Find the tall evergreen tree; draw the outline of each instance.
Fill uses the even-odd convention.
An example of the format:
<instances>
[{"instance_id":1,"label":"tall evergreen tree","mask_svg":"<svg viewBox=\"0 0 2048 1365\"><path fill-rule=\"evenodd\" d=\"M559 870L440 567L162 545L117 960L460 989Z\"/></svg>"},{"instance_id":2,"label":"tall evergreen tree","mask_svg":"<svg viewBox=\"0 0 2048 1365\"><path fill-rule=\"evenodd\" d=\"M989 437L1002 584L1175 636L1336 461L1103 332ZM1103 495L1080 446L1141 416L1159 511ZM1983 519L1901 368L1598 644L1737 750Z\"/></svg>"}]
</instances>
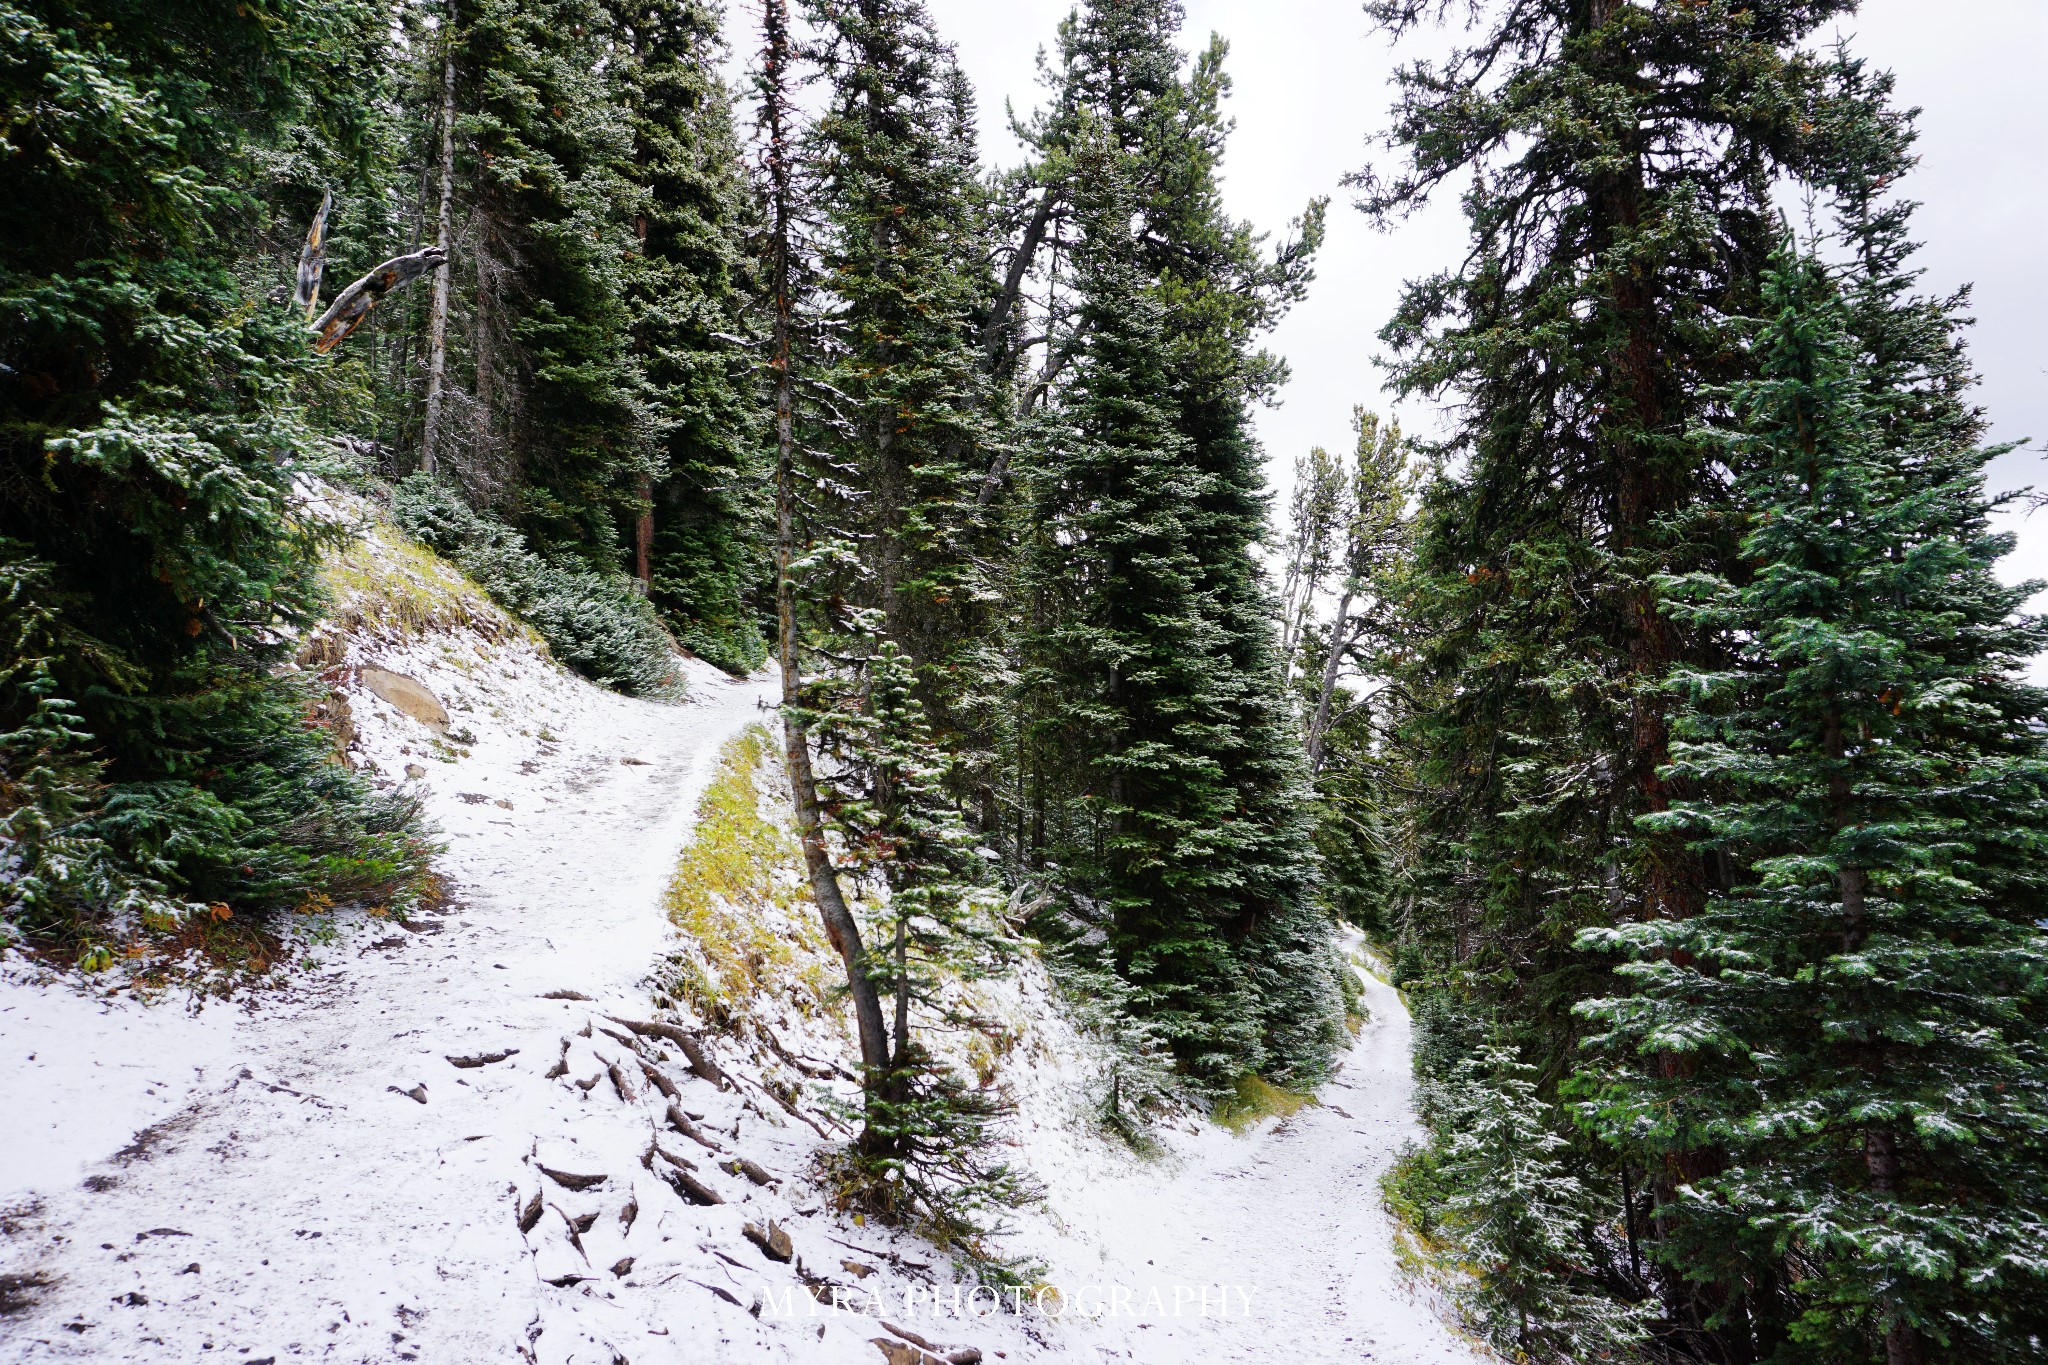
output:
<instances>
[{"instance_id":1,"label":"tall evergreen tree","mask_svg":"<svg viewBox=\"0 0 2048 1365\"><path fill-rule=\"evenodd\" d=\"M1320 205L1312 206L1299 239L1268 258L1249 229L1222 214L1215 176L1225 137L1223 45L1215 40L1182 77L1177 4L1107 0L1081 9L1061 27L1056 97L1032 133L1072 195L1075 326L1059 364L1068 367L1032 473L1034 619L1024 650L1037 804L1059 806L1045 850L1081 910L1099 909L1117 962L1187 1068L1212 1083L1258 1068L1306 1080L1320 1075L1335 1045L1336 989L1325 929L1311 903L1312 851L1272 633L1274 609L1250 551L1262 533L1266 505L1247 405L1269 394L1285 370L1251 342L1301 290L1320 231Z\"/></svg>"},{"instance_id":2,"label":"tall evergreen tree","mask_svg":"<svg viewBox=\"0 0 2048 1365\"><path fill-rule=\"evenodd\" d=\"M1415 921L1463 1007L1497 1023L1549 1086L1570 1073L1583 1027L1571 1006L1605 990L1606 963L1574 944L1577 929L1622 921L1690 919L1728 871L1667 827L1635 821L1691 797L1685 772L1669 768L1670 670L1711 663L1712 645L1665 609L1653 586L1658 574L1727 566L1736 554L1724 469L1689 434L1722 411L1721 388L1749 365L1735 321L1756 311L1757 283L1773 242L1773 186L1788 173L1830 190L1859 159L1854 134L1885 119L1880 100L1839 80L1834 62L1798 46L1849 0L1644 6L1616 0L1538 0L1473 9L1473 37L1444 61L1405 67L1390 142L1406 156L1400 172L1361 175L1362 207L1383 218L1401 213L1465 171L1472 249L1460 268L1414 284L1382 335L1398 350L1404 391L1455 397L1460 413L1443 448L1447 472L1426 493L1401 690L1415 702L1410 734L1429 796L1416 812L1417 888L1434 898L1431 916ZM1699 1246L1662 1264L1666 1340L1715 1358L1744 1359L1750 1348L1742 1286L1703 1274L1712 1249ZM1668 1213L1721 1160L1702 1133L1659 1129L1634 1135L1621 1152L1581 1142L1571 1158L1601 1172L1588 1188L1626 1189L1629 1169L1646 1173L1657 1208L1652 1234L1679 1233ZM1397 33L1440 11L1412 0L1376 0L1367 11ZM1617 1273L1612 1293L1640 1292Z\"/></svg>"},{"instance_id":3,"label":"tall evergreen tree","mask_svg":"<svg viewBox=\"0 0 2048 1365\"><path fill-rule=\"evenodd\" d=\"M986 1154L989 1125L1004 1106L967 1082L929 1043L929 1030L969 1024L960 984L997 965L1002 940L990 911L996 896L958 804L969 678L963 653L979 644L989 594L980 581L977 453L989 418L978 350L989 257L973 146L971 92L916 0L811 4L818 40L813 55L827 98L810 135L820 281L807 331L831 342L811 348L812 470L804 497L809 548L802 576L817 663L804 698L807 724L823 759L818 790L844 851L839 869L875 891L863 911L864 979L887 1002L885 1062L866 1075L866 1104L850 1189L869 1208L975 1250L988 1213L1015 1199L1016 1181Z\"/></svg>"},{"instance_id":4,"label":"tall evergreen tree","mask_svg":"<svg viewBox=\"0 0 2048 1365\"><path fill-rule=\"evenodd\" d=\"M1352 412L1356 441L1349 457L1332 457L1319 449L1296 469L1312 482L1297 492L1289 544L1300 565L1293 624L1297 673L1291 687L1301 718L1306 756L1315 788L1315 843L1322 860L1322 897L1330 908L1383 943L1391 937L1391 905L1393 777L1385 729L1396 710L1384 695L1359 695L1346 680L1365 682L1370 692L1385 693L1382 675L1398 632L1398 586L1411 553L1412 524L1407 507L1417 482L1409 444L1398 428L1360 407ZM1324 581L1334 581L1335 600L1326 624L1321 619Z\"/></svg>"},{"instance_id":5,"label":"tall evergreen tree","mask_svg":"<svg viewBox=\"0 0 2048 1365\"><path fill-rule=\"evenodd\" d=\"M96 911L214 902L254 909L327 896L389 895L422 861L406 806L368 793L304 724L307 694L279 670L318 604L311 577L319 536L293 509L293 481L312 443L293 394L307 357L297 311L264 298L289 263L248 259L268 239L282 244L304 230L277 224L277 205L305 189L266 176L280 161L311 178L343 170L362 130L361 79L352 61L372 42L379 17L370 5L241 7L195 0L168 5L82 2L0 10L0 87L9 153L0 163L0 627L0 830L16 845L0 904L46 931L89 936ZM283 145L341 155L325 166L272 156Z\"/></svg>"},{"instance_id":6,"label":"tall evergreen tree","mask_svg":"<svg viewBox=\"0 0 2048 1365\"><path fill-rule=\"evenodd\" d=\"M808 419L810 404L800 402L799 366L810 362L813 338L804 307L813 286L807 240L810 212L808 182L798 156L800 131L795 99L803 81L787 0L764 0L761 25L762 44L754 77L762 177L764 282L770 313L769 379L774 437L776 659L780 676L785 760L808 882L828 938L844 964L865 1079L886 1075L890 1064L889 1033L860 925L849 905L825 822L827 817L813 755L814 708L806 681L818 599L812 590L812 526L818 483L816 462L799 429L800 407Z\"/></svg>"},{"instance_id":7,"label":"tall evergreen tree","mask_svg":"<svg viewBox=\"0 0 2048 1365\"><path fill-rule=\"evenodd\" d=\"M974 142L972 93L918 0L819 0L810 7L820 33L819 67L831 93L814 133L826 326L840 349L824 380L837 395L832 445L860 493L846 513L861 535L862 582L848 585L850 599L879 611L879 629L910 661L935 734L957 754L985 749L969 699L981 690L973 660L987 638L992 591L983 578L984 517L977 499L993 417L993 398L981 362L981 324L995 287L989 273L992 246Z\"/></svg>"},{"instance_id":8,"label":"tall evergreen tree","mask_svg":"<svg viewBox=\"0 0 2048 1365\"><path fill-rule=\"evenodd\" d=\"M638 191L624 286L643 406L648 415L653 463L636 495L641 504L633 531L634 569L684 645L723 667L741 672L759 664L765 651L752 598L759 581L762 510L755 454L762 426L746 332L755 286L747 239L755 226L727 89L718 75L720 9L708 0L618 0L614 12L622 58L615 77L633 141L628 176Z\"/></svg>"},{"instance_id":9,"label":"tall evergreen tree","mask_svg":"<svg viewBox=\"0 0 2048 1365\"><path fill-rule=\"evenodd\" d=\"M1982 467L1999 449L1958 449L1944 425L1881 420L1895 394L1869 394L1848 308L1823 266L1785 250L1766 284L1758 379L1735 390L1742 427L1726 433L1746 521L1742 575L1699 573L1659 580L1676 618L1726 643L1729 664L1673 677L1685 697L1672 768L1706 794L1651 819L1740 869L1695 917L1606 930L1597 940L1626 951L1635 992L1581 1007L1607 1023L1618 1061L1597 1107L1600 1126L1618 1132L1682 1121L1708 1137L1726 1160L1678 1210L1689 1244L1717 1246L1749 1282L1760 1357L1776 1360L1920 1362L2033 1359L2048 1266L2040 1238L2048 1217L2048 1061L2040 1044L2048 958L2039 912L2048 829L2048 764L2039 751L2048 695L2019 681L2026 661L2048 644L2048 628L2017 614L2035 585L2003 586L1992 571L2012 539L1987 527ZM1687 1058L1683 1069L1641 1064L1666 1052Z\"/></svg>"},{"instance_id":10,"label":"tall evergreen tree","mask_svg":"<svg viewBox=\"0 0 2048 1365\"><path fill-rule=\"evenodd\" d=\"M625 296L624 264L635 243L631 220L636 195L624 173L633 138L610 75L613 28L601 0L461 0L449 18L455 89L458 293L466 306L451 330L464 345L460 370L468 421L448 424L455 447L437 461L477 502L503 511L546 550L572 550L594 568L621 569L623 534L640 517L639 477L654 472Z\"/></svg>"}]
</instances>

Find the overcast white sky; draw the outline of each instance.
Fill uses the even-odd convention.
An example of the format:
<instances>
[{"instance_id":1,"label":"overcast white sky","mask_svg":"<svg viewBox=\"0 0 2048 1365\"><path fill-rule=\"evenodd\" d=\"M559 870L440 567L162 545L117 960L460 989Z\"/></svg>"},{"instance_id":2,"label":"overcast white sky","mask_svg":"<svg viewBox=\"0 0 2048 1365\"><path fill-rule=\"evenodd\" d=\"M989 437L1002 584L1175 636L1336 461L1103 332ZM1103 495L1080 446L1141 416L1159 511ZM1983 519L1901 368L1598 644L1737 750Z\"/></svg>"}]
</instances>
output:
<instances>
[{"instance_id":1,"label":"overcast white sky","mask_svg":"<svg viewBox=\"0 0 2048 1365\"><path fill-rule=\"evenodd\" d=\"M1390 68L1411 54L1372 32L1356 0L1188 0L1184 46L1195 48L1217 31L1230 42L1236 130L1225 165L1225 191L1231 212L1277 234L1313 195L1333 196L1329 235L1310 294L1269 341L1292 365L1293 381L1258 423L1277 486L1301 449L1344 444L1353 403L1385 408L1376 336L1405 280L1455 262L1464 240L1454 203L1437 204L1390 235L1371 232L1338 182L1370 155L1369 142L1387 123ZM1975 284L1973 357L1984 378L1980 394L1997 439L2048 438L2048 101L2048 0L1866 0L1858 17L1841 27L1853 50L1896 73L1900 102L1921 107L1921 166L1907 188L1924 206L1916 222L1930 288ZM1071 0L926 0L980 95L983 155L997 165L1021 159L1003 116L1006 98L1024 111L1039 99L1034 62ZM2048 511L2022 524L2014 574L2048 578ZM1995 466L1994 483L2048 485L2048 465L2024 451ZM749 0L734 0L735 24L751 22ZM1410 426L1427 426L1428 413L1408 412Z\"/></svg>"}]
</instances>

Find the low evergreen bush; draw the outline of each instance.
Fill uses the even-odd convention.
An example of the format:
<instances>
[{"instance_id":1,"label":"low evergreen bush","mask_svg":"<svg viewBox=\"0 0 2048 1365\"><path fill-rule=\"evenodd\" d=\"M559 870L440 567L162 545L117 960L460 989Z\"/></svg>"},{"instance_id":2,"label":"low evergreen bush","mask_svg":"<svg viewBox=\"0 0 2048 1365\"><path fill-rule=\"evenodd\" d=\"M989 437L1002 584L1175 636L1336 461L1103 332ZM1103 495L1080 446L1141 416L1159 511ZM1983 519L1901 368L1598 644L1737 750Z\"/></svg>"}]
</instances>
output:
<instances>
[{"instance_id":1,"label":"low evergreen bush","mask_svg":"<svg viewBox=\"0 0 2048 1365\"><path fill-rule=\"evenodd\" d=\"M653 609L624 574L600 572L568 554L544 555L529 548L522 534L468 506L449 483L416 473L398 484L393 493L393 512L405 531L453 560L501 604L530 622L561 661L599 683L632 695L667 700L679 700L686 690L674 641Z\"/></svg>"}]
</instances>

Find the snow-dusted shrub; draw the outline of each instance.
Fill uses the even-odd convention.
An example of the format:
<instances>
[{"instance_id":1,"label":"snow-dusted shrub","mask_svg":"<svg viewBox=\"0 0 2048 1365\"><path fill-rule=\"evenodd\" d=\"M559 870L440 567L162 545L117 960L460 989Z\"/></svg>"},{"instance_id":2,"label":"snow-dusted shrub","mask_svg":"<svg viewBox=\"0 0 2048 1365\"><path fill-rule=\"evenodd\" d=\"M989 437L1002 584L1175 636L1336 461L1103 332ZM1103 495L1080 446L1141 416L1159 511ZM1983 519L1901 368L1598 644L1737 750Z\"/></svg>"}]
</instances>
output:
<instances>
[{"instance_id":1,"label":"snow-dusted shrub","mask_svg":"<svg viewBox=\"0 0 2048 1365\"><path fill-rule=\"evenodd\" d=\"M1533 1069L1507 1047L1487 1045L1462 1061L1454 1073L1455 1118L1437 1170L1443 1200L1441 1225L1456 1248L1457 1259L1473 1273L1454 1284L1453 1295L1472 1324L1495 1346L1515 1359L1579 1362L1612 1358L1642 1337L1650 1309L1616 1300L1588 1264L1586 1249L1600 1215L1596 1200L1565 1164L1556 1108L1540 1096Z\"/></svg>"},{"instance_id":2,"label":"snow-dusted shrub","mask_svg":"<svg viewBox=\"0 0 2048 1365\"><path fill-rule=\"evenodd\" d=\"M528 547L522 534L468 506L450 484L416 473L393 490L393 515L408 533L450 558L504 606L532 624L559 660L598 682L630 694L661 699L678 699L685 689L674 642L653 609L624 574L603 572L568 554L544 555Z\"/></svg>"},{"instance_id":3,"label":"snow-dusted shrub","mask_svg":"<svg viewBox=\"0 0 2048 1365\"><path fill-rule=\"evenodd\" d=\"M1068 1015L1090 1045L1091 1060L1088 1110L1095 1121L1139 1152L1150 1152L1155 1146L1148 1132L1152 1120L1178 1096L1183 1088L1160 1028L1131 1007L1132 988L1115 969L1102 944L1049 932L1041 955ZM1038 920L1043 930L1054 929L1042 912Z\"/></svg>"}]
</instances>

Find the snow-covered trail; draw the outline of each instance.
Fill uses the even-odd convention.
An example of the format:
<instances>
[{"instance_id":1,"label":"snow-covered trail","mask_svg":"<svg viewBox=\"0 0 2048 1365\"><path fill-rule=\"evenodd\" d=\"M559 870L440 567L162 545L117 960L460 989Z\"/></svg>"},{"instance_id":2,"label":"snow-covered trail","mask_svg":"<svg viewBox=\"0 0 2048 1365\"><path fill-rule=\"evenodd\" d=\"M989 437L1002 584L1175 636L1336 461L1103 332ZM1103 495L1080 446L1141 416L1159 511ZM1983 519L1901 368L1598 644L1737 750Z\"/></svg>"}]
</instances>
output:
<instances>
[{"instance_id":1,"label":"snow-covered trail","mask_svg":"<svg viewBox=\"0 0 2048 1365\"><path fill-rule=\"evenodd\" d=\"M1103 1249L1096 1282L1131 1285L1133 1305L1148 1303L1155 1289L1165 1312L1102 1317L1098 1343L1148 1365L1275 1360L1367 1360L1388 1365L1436 1365L1492 1358L1445 1327L1436 1307L1398 1267L1377 1181L1406 1141L1419 1135L1411 1110L1410 1019L1397 991L1368 975L1364 978L1369 1019L1318 1103L1243 1140L1212 1130L1179 1168L1161 1178L1141 1173L1099 1187L1085 1217L1067 1216L1075 1232Z\"/></svg>"},{"instance_id":2,"label":"snow-covered trail","mask_svg":"<svg viewBox=\"0 0 2048 1365\"><path fill-rule=\"evenodd\" d=\"M420 770L456 900L444 914L406 926L369 921L286 992L194 1017L0 980L0 1360L189 1361L535 1361L550 1365L681 1365L766 1360L805 1365L894 1360L862 1295L947 1292L929 1247L822 1210L809 1168L810 1128L780 1120L742 1051L721 1053L750 1083L729 1094L607 1028L607 1019L648 1012L647 975L671 940L660 897L726 739L761 719L773 686L698 671L690 705L663 707L596 690L526 649L443 638L365 657L428 683L448 706L451 742L357 690L358 757L386 777ZM1477 1359L1398 1270L1376 1180L1413 1131L1407 1014L1395 991L1367 979L1368 1021L1320 1102L1241 1138L1202 1123L1167 1132L1164 1158L1142 1162L1074 1116L1081 1046L1032 970L1014 1002L1037 1041L1005 1077L1034 1096L1019 1155L1051 1188L1047 1208L1021 1211L1016 1250L1039 1255L1076 1309L1055 1322L1030 1309L965 1320L896 1315L932 1336L1022 1362L1115 1359L1174 1365L1295 1357L1428 1365ZM669 1131L650 1061L660 1063L723 1154L759 1160L775 1178L761 1189ZM684 1203L650 1162L649 1136L691 1154L721 1205ZM740 1234L745 1221L773 1219L795 1239L796 1266L764 1261ZM473 1068L451 1062L511 1050L505 1061Z\"/></svg>"},{"instance_id":3,"label":"snow-covered trail","mask_svg":"<svg viewBox=\"0 0 2048 1365\"><path fill-rule=\"evenodd\" d=\"M71 1168L88 1177L8 1195L0 1230L0 1271L43 1281L25 1312L0 1318L0 1359L256 1362L281 1358L499 1360L537 1317L532 1258L512 1226L507 1169L517 1169L537 1131L506 1068L456 1070L447 1057L513 1048L551 1058L564 1023L550 989L616 998L646 974L668 930L657 901L724 740L760 718L766 682L733 683L702 669L690 705L659 706L600 692L545 665L424 657L393 660L439 688L457 727L469 720L475 742L455 761L400 724L384 725L374 760L388 774L411 754L428 760L429 814L445 831L455 903L436 923L366 932L289 998L207 1030L197 1060L176 1055L180 1032L166 1028L167 1054L150 1058L149 1076L195 1074L187 1102L120 1151L79 1150ZM41 1139L46 1125L33 1100L0 1115L0 1147ZM150 1049L127 1010L121 1044ZM34 1065L15 1079L35 1088Z\"/></svg>"}]
</instances>

